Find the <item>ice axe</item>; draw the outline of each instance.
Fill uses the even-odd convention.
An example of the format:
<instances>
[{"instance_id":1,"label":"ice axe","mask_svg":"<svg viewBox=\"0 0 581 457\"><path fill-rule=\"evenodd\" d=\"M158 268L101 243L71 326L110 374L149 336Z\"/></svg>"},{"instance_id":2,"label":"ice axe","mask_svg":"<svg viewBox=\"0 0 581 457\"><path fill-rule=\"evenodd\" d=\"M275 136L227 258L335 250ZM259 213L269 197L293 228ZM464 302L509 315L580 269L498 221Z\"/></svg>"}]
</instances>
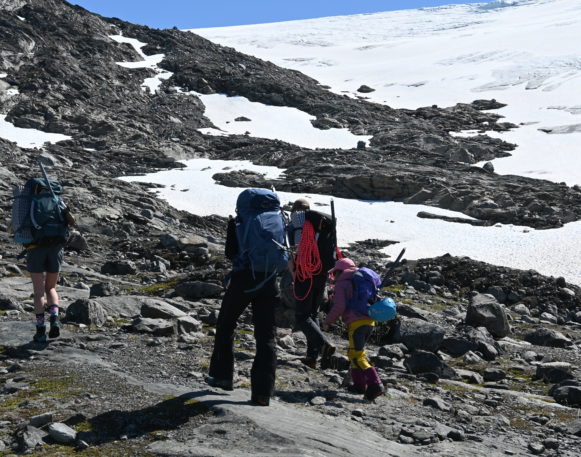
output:
<instances>
[{"instance_id":1,"label":"ice axe","mask_svg":"<svg viewBox=\"0 0 581 457\"><path fill-rule=\"evenodd\" d=\"M384 287L384 286L397 267L402 263L401 261L406 250L406 248L403 248L397 257L395 261L391 263L391 265L384 275L384 276L381 283L380 288Z\"/></svg>"}]
</instances>

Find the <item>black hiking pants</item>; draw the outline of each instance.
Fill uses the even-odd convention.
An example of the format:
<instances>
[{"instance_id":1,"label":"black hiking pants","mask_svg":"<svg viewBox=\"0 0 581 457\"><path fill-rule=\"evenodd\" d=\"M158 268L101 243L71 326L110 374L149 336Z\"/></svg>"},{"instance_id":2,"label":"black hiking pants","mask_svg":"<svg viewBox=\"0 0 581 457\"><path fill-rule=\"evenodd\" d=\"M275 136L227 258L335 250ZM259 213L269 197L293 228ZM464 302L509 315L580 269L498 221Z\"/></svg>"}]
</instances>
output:
<instances>
[{"instance_id":1,"label":"black hiking pants","mask_svg":"<svg viewBox=\"0 0 581 457\"><path fill-rule=\"evenodd\" d=\"M295 320L295 327L304 333L307 341L307 357L317 359L324 344L328 342L318 323L317 315L324 300L324 293L326 284L327 272L313 277L311 289L309 293L310 280L295 283L295 293L297 297L302 298L306 296L304 300L295 299L296 303Z\"/></svg>"},{"instance_id":2,"label":"black hiking pants","mask_svg":"<svg viewBox=\"0 0 581 457\"><path fill-rule=\"evenodd\" d=\"M253 395L271 397L274 387L276 366L275 319L275 308L280 297L275 277L257 291L247 292L262 281L263 273L256 273L256 280L249 270L233 272L229 285L222 302L217 323L214 347L209 370L209 375L217 379L232 381L234 374L234 332L239 318L250 303L252 307L254 333L256 344L256 352L251 371L251 387Z\"/></svg>"}]
</instances>

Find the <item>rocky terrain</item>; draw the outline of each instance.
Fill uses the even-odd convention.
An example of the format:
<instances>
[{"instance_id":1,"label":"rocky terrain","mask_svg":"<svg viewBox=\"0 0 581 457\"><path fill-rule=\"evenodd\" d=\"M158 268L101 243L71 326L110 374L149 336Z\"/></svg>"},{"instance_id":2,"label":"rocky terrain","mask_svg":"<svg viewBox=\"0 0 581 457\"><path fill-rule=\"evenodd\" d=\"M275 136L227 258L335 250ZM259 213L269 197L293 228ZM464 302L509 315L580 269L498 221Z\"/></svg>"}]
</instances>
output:
<instances>
[{"instance_id":1,"label":"rocky terrain","mask_svg":"<svg viewBox=\"0 0 581 457\"><path fill-rule=\"evenodd\" d=\"M0 74L0 112L16 125L70 135L72 139L48 146L42 153L0 140L0 456L128 455L143 456L399 455L412 456L578 455L581 436L581 371L581 290L563 278L547 278L534 271L518 271L449 256L406 263L398 269L385 293L393 294L399 305L399 322L378 327L369 351L388 391L372 405L346 390L346 342L343 327L334 328L332 337L339 349L331 370L310 370L298 362L306 347L302 334L292 332L292 303L286 299L278 310L278 368L275 400L268 409L249 405L249 372L254 349L250 314L243 317L236 336L237 379L234 393L210 389L204 384L227 263L223 255L225 220L217 216L201 217L173 209L150 193L152 186L114 179L122 175L180 166L176 159L200 156L251 160L288 169L276 189L429 204L464 212L484 224L507 222L549 229L580 218L581 190L545 181L498 175L470 164L510 153L511 145L483 136L471 140L451 137L448 131L514 128L487 111L499 103L484 100L444 109L399 110L333 94L308 77L213 44L188 32L150 29L94 15L60 0L0 0ZM40 154L52 177L60 179L79 224L69 243L59 288L64 311L63 337L46 345L34 345L30 280L8 233L12 186L37 173L35 161ZM305 150L286 143L243 136L215 137L201 135L196 128L212 126L198 97L181 95L174 87L206 93L221 92L275 105L293 106L316 116L319 129L341 126L359 134L374 135L369 145L351 150ZM165 53L161 66L174 74L155 95L140 87L153 70L123 68L115 62L140 59L132 48L107 38L120 33L146 43L145 54ZM346 249L359 262L383 272L389 262L378 253L383 243L368 239ZM264 178L249 172L215 176L226 185L266 185ZM18 88L18 95L8 95L6 88Z\"/></svg>"},{"instance_id":2,"label":"rocky terrain","mask_svg":"<svg viewBox=\"0 0 581 457\"><path fill-rule=\"evenodd\" d=\"M0 39L4 46L0 59L0 70L8 75L1 81L0 109L14 125L70 135L72 139L51 147L52 151L84 169L115 176L175 165L172 160L204 155L217 158L249 158L255 162L289 168L280 187L349 197L394 200L432 205L460 211L489 223L502 222L549 229L580 218L581 189L550 182L495 174L492 167L482 168L469 165L509 154L514 146L483 135L472 138L451 137L449 133L464 130L504 130L518 127L501 121L500 116L487 111L504 106L499 101L480 100L447 108L427 107L414 110L395 109L332 93L309 77L214 44L194 34L175 30L157 30L95 15L61 0L31 0L22 2L4 1L1 8ZM282 142L235 136L227 138L204 136L195 129L212 126L198 97L179 93L193 90L203 94L214 93L243 96L252 101L297 108L317 117L313 123L317 128L346 127L356 134L373 135L370 144L353 150L305 150ZM121 34L148 44L142 49L145 54L165 54L159 66L172 74L155 94L142 88L143 80L156 74L152 68L127 69L116 62L142 60L133 48L108 37ZM102 167L114 156L116 167ZM17 88L20 94L8 95L4 90Z\"/></svg>"}]
</instances>

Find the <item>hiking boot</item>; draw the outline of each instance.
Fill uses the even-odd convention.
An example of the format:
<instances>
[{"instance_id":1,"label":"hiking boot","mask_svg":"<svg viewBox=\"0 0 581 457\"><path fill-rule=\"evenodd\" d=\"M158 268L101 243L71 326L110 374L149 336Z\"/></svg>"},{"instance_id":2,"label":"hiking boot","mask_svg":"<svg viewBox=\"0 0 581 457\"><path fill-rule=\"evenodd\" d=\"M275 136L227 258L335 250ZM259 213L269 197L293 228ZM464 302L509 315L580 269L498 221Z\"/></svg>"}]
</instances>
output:
<instances>
[{"instance_id":1,"label":"hiking boot","mask_svg":"<svg viewBox=\"0 0 581 457\"><path fill-rule=\"evenodd\" d=\"M51 315L50 320L50 328L48 336L52 339L54 338L58 338L60 335L60 324L57 316Z\"/></svg>"},{"instance_id":2,"label":"hiking boot","mask_svg":"<svg viewBox=\"0 0 581 457\"><path fill-rule=\"evenodd\" d=\"M374 367L370 367L364 371L367 383L367 388L365 392L365 398L370 401L374 401L378 397L384 393L383 385L382 384L379 375Z\"/></svg>"},{"instance_id":3,"label":"hiking boot","mask_svg":"<svg viewBox=\"0 0 581 457\"><path fill-rule=\"evenodd\" d=\"M37 343L46 343L47 341L46 330L46 326L37 326L35 335L33 337L33 341Z\"/></svg>"},{"instance_id":4,"label":"hiking boot","mask_svg":"<svg viewBox=\"0 0 581 457\"><path fill-rule=\"evenodd\" d=\"M317 360L315 358L306 356L306 357L300 359L301 363L302 363L306 366L313 369L316 369Z\"/></svg>"},{"instance_id":5,"label":"hiking boot","mask_svg":"<svg viewBox=\"0 0 581 457\"><path fill-rule=\"evenodd\" d=\"M266 396L258 395L253 394L251 397L251 403L261 406L269 406L270 397Z\"/></svg>"},{"instance_id":6,"label":"hiking boot","mask_svg":"<svg viewBox=\"0 0 581 457\"><path fill-rule=\"evenodd\" d=\"M231 391L233 390L233 382L229 380L223 379L218 379L211 376L208 376L206 379L207 384L213 387L216 387L224 390Z\"/></svg>"},{"instance_id":7,"label":"hiking boot","mask_svg":"<svg viewBox=\"0 0 581 457\"><path fill-rule=\"evenodd\" d=\"M332 357L336 350L335 346L332 345L328 343L325 343L322 349L321 362L320 360L321 369L326 370L324 369L328 369L332 367Z\"/></svg>"},{"instance_id":8,"label":"hiking boot","mask_svg":"<svg viewBox=\"0 0 581 457\"><path fill-rule=\"evenodd\" d=\"M348 391L355 393L361 394L365 394L367 387L367 383L365 373L363 370L356 368L351 368L351 377L353 382L354 383L348 386Z\"/></svg>"},{"instance_id":9,"label":"hiking boot","mask_svg":"<svg viewBox=\"0 0 581 457\"><path fill-rule=\"evenodd\" d=\"M372 402L378 397L384 394L383 386L380 384L372 384L367 387L367 388L364 395L365 399Z\"/></svg>"}]
</instances>

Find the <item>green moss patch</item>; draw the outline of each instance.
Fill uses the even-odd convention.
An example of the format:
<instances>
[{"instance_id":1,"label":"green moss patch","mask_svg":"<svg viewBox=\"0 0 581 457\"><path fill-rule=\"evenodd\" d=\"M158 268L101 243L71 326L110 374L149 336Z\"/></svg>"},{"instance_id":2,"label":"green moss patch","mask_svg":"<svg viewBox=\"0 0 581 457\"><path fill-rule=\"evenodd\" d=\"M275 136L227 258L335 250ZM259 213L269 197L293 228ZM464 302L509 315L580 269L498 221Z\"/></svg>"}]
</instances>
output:
<instances>
[{"instance_id":1,"label":"green moss patch","mask_svg":"<svg viewBox=\"0 0 581 457\"><path fill-rule=\"evenodd\" d=\"M158 283L148 286L139 289L139 292L144 295L155 296L161 296L171 290L175 288L180 281L176 279L176 280Z\"/></svg>"}]
</instances>

